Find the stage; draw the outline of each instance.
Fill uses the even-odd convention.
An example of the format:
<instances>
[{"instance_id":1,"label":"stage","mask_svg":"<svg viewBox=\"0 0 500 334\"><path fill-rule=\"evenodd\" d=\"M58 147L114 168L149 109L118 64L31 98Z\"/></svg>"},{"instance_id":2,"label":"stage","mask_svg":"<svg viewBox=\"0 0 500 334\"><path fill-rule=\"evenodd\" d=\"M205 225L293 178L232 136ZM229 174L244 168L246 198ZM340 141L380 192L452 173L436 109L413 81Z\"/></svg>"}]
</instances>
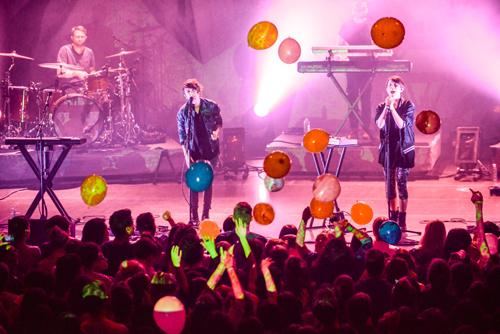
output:
<instances>
[{"instance_id":1,"label":"stage","mask_svg":"<svg viewBox=\"0 0 500 334\"><path fill-rule=\"evenodd\" d=\"M76 221L76 237L80 236L84 223L94 217L108 218L117 209L130 208L134 217L144 212L152 212L156 217L157 226L169 225L160 217L165 210L169 210L177 222L187 222L189 218L188 205L186 199L188 193L186 185L178 183L182 165L182 152L172 143L172 147L153 145L137 148L124 148L120 154L109 152L87 152L76 149L61 168L61 174L54 179L54 191L71 218ZM445 149L433 169L433 177L410 177L409 188L408 229L422 232L428 220L437 218L445 221L447 230L474 224L475 210L470 201L471 194L469 188L481 191L484 196L484 220L498 221L500 214L500 197L490 196L488 188L494 183L485 178L475 182L469 177L456 182L453 178L456 171L450 151ZM279 192L271 193L266 190L263 181L264 174L257 171L262 169L262 159L247 160L250 171L248 178L243 180L240 173L231 178L221 170L215 170L213 203L210 215L221 227L224 219L231 214L235 204L240 201L247 201L253 206L262 201L273 205L276 215L275 221L271 225L262 226L252 222L251 230L269 237L277 237L282 226L290 223L299 225L302 211L312 200L312 184L315 178L315 172L298 172L294 170L285 178L285 187ZM19 153L9 152L2 159L2 189L0 193L0 222L5 230L11 207L20 214L25 214L37 192L35 174L20 162L23 158ZM339 210L349 213L352 205L358 201L364 201L372 207L375 217L388 214L384 193L385 189L381 169L377 166L380 176L376 178L359 178L359 173L353 177L348 155L340 175L342 190L338 200ZM85 170L87 175L94 173L102 175L108 182L108 191L105 200L96 206L88 208L81 198L79 186L85 175L79 176ZM152 183L161 152L167 148L175 169L173 172L165 158L162 162L157 185ZM49 216L59 214L49 197L45 196ZM311 241L321 229L315 229L307 233L306 240ZM105 160L115 161L114 165L100 165L99 155ZM305 154L303 158L307 165L312 165L312 154ZM18 175L17 179L9 181L5 175ZM420 237L410 233L408 237L417 242ZM39 218L38 208L31 218ZM322 221L315 221L313 226L321 226ZM128 166L134 167L134 173L130 173ZM366 225L367 230L371 230L371 225Z\"/></svg>"}]
</instances>

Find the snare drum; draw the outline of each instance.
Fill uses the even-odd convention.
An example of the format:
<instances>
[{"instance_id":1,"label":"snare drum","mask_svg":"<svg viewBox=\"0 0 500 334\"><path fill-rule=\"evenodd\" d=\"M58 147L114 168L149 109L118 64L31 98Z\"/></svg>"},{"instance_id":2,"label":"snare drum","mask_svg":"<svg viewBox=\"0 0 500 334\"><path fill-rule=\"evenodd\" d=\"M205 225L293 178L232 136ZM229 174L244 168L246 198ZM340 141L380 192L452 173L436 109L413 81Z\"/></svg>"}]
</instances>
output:
<instances>
[{"instance_id":1,"label":"snare drum","mask_svg":"<svg viewBox=\"0 0 500 334\"><path fill-rule=\"evenodd\" d=\"M86 96L79 94L69 94L62 97L55 102L53 107L52 120L55 133L60 137L87 137L90 143L97 140L101 134L104 127L104 114L96 101Z\"/></svg>"},{"instance_id":2,"label":"snare drum","mask_svg":"<svg viewBox=\"0 0 500 334\"><path fill-rule=\"evenodd\" d=\"M98 72L93 74L89 74L85 79L86 90L89 92L107 90L109 87L109 80L108 76L101 72Z\"/></svg>"}]
</instances>

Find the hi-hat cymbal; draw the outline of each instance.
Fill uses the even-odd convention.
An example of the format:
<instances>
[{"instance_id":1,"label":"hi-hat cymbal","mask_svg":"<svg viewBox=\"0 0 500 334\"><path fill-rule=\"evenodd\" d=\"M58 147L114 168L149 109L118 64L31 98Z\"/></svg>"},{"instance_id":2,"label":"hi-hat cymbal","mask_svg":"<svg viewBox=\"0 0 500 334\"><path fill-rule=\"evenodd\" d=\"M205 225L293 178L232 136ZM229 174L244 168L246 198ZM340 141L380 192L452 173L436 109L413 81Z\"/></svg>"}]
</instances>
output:
<instances>
[{"instance_id":1,"label":"hi-hat cymbal","mask_svg":"<svg viewBox=\"0 0 500 334\"><path fill-rule=\"evenodd\" d=\"M17 51L14 51L10 53L0 53L0 56L2 56L18 58L26 59L30 60L34 60L34 58L29 57L20 55L15 52Z\"/></svg>"},{"instance_id":2,"label":"hi-hat cymbal","mask_svg":"<svg viewBox=\"0 0 500 334\"><path fill-rule=\"evenodd\" d=\"M135 50L133 51L122 51L119 53L112 55L104 57L107 58L118 57L120 56L127 55L135 53L139 52L137 51L139 50Z\"/></svg>"},{"instance_id":3,"label":"hi-hat cymbal","mask_svg":"<svg viewBox=\"0 0 500 334\"><path fill-rule=\"evenodd\" d=\"M84 70L83 68L76 65L72 65L64 63L42 63L37 66L39 66L43 68L56 69L76 70Z\"/></svg>"}]
</instances>

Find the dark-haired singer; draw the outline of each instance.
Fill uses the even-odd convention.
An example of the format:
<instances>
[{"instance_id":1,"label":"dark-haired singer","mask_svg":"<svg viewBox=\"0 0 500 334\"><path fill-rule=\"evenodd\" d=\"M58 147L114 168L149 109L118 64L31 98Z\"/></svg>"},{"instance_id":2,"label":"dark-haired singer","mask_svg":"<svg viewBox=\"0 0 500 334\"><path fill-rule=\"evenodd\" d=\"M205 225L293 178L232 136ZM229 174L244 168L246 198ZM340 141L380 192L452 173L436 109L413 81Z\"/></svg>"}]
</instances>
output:
<instances>
[{"instance_id":1,"label":"dark-haired singer","mask_svg":"<svg viewBox=\"0 0 500 334\"><path fill-rule=\"evenodd\" d=\"M188 167L198 160L208 160L214 168L219 154L219 132L222 126L222 119L219 106L216 102L201 97L203 86L195 79L188 79L182 85L182 91L187 101L181 108L177 115L178 129L179 139L183 149ZM198 201L199 193L190 190L190 205L191 219L190 224L199 225L198 206ZM211 209L212 195L212 184L204 192L204 199L202 215L202 220L209 218L209 210ZM192 116L191 129L189 129L189 110ZM193 134L190 142L186 139L189 132ZM192 101L191 107L188 101ZM190 156L190 161L187 160Z\"/></svg>"}]
</instances>

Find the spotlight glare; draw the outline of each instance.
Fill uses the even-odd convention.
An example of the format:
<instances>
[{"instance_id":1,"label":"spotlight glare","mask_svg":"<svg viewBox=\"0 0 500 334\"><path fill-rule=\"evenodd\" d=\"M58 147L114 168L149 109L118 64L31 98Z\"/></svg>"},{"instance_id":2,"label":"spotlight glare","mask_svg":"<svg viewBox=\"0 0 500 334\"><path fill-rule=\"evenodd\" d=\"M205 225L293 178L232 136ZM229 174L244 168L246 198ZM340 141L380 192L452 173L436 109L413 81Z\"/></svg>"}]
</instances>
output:
<instances>
[{"instance_id":1,"label":"spotlight glare","mask_svg":"<svg viewBox=\"0 0 500 334\"><path fill-rule=\"evenodd\" d=\"M261 103L257 103L257 104L254 108L254 113L258 116L260 117L264 117L268 115L269 113L269 109L267 106L263 106Z\"/></svg>"}]
</instances>

